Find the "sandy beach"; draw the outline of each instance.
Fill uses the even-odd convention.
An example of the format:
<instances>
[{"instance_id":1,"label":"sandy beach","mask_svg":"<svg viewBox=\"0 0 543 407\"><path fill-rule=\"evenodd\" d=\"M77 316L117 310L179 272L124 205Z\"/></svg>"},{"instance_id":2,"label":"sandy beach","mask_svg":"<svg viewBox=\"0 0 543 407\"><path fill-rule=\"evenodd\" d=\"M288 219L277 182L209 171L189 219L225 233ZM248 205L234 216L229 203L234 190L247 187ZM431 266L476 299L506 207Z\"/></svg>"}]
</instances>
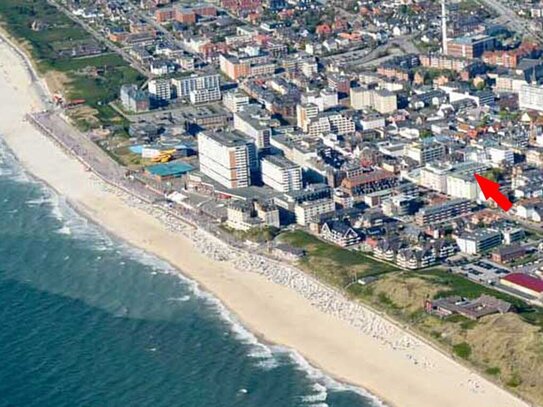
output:
<instances>
[{"instance_id":1,"label":"sandy beach","mask_svg":"<svg viewBox=\"0 0 543 407\"><path fill-rule=\"evenodd\" d=\"M269 341L295 349L314 365L335 377L365 388L393 407L519 407L527 404L361 305L352 303L295 268L232 248L202 231L193 229L159 210L107 185L24 120L25 113L44 109L39 96L22 59L3 41L0 45L0 134L26 168L61 194L82 213L124 240L166 260L218 298L253 332Z\"/></svg>"}]
</instances>

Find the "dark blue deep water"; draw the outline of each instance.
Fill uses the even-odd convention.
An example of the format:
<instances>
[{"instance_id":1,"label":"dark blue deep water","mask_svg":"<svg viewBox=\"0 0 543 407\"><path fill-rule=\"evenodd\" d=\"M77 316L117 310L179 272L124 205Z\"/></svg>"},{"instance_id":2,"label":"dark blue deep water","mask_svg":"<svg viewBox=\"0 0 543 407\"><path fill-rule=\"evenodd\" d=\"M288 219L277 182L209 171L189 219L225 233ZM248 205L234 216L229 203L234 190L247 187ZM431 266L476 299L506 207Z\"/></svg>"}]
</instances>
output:
<instances>
[{"instance_id":1,"label":"dark blue deep water","mask_svg":"<svg viewBox=\"0 0 543 407\"><path fill-rule=\"evenodd\" d=\"M362 391L336 383L308 365L293 352L260 343L233 319L215 299L200 291L195 284L174 274L168 264L113 239L74 212L59 196L26 175L4 145L0 142L0 406L71 406L168 406L207 407L216 406L265 407L298 406L363 407L379 405Z\"/></svg>"}]
</instances>

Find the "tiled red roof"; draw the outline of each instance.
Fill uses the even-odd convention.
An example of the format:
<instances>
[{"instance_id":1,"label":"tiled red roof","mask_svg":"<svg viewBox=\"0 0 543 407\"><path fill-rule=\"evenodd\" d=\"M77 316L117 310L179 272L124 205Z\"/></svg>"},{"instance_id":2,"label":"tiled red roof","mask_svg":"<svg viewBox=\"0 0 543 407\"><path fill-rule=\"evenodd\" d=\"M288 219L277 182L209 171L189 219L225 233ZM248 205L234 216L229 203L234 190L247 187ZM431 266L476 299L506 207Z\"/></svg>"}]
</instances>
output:
<instances>
[{"instance_id":1,"label":"tiled red roof","mask_svg":"<svg viewBox=\"0 0 543 407\"><path fill-rule=\"evenodd\" d=\"M541 293L543 292L543 280L526 274L518 273L512 273L503 278L505 280L526 288Z\"/></svg>"}]
</instances>

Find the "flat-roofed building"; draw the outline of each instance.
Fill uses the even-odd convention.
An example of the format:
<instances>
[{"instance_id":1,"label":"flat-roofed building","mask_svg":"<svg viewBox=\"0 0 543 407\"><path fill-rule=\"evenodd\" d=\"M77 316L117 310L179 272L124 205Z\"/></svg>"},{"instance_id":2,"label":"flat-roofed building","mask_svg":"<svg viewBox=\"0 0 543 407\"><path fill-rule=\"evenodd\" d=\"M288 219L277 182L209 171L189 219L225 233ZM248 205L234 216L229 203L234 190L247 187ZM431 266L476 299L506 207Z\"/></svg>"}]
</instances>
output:
<instances>
[{"instance_id":1,"label":"flat-roofed building","mask_svg":"<svg viewBox=\"0 0 543 407\"><path fill-rule=\"evenodd\" d=\"M281 156L275 155L270 155L262 158L261 163L262 179L263 183L278 191L283 192L297 191L302 189L302 170L300 166Z\"/></svg>"},{"instance_id":2,"label":"flat-roofed building","mask_svg":"<svg viewBox=\"0 0 543 407\"><path fill-rule=\"evenodd\" d=\"M471 200L480 200L484 199L481 191L473 175L463 174L450 174L447 178L447 194L452 197L459 198L463 198Z\"/></svg>"},{"instance_id":3,"label":"flat-roofed building","mask_svg":"<svg viewBox=\"0 0 543 407\"><path fill-rule=\"evenodd\" d=\"M500 232L489 229L479 230L471 232L463 232L456 240L461 252L469 254L478 254L489 250L501 244L502 242L502 235Z\"/></svg>"},{"instance_id":4,"label":"flat-roofed building","mask_svg":"<svg viewBox=\"0 0 543 407\"><path fill-rule=\"evenodd\" d=\"M448 43L447 50L447 55L469 59L480 58L484 52L494 50L496 43L495 38L487 35L479 34L480 35L465 36L451 39Z\"/></svg>"},{"instance_id":5,"label":"flat-roofed building","mask_svg":"<svg viewBox=\"0 0 543 407\"><path fill-rule=\"evenodd\" d=\"M244 93L238 90L225 93L223 97L223 104L229 111L234 113L239 111L245 106L249 105L249 97Z\"/></svg>"},{"instance_id":6,"label":"flat-roofed building","mask_svg":"<svg viewBox=\"0 0 543 407\"><path fill-rule=\"evenodd\" d=\"M122 85L120 92L120 97L123 108L129 111L136 112L141 112L149 110L149 94L146 92L138 89L137 85Z\"/></svg>"},{"instance_id":7,"label":"flat-roofed building","mask_svg":"<svg viewBox=\"0 0 543 407\"><path fill-rule=\"evenodd\" d=\"M532 110L543 111L543 87L539 86L526 84L526 85L521 86L519 94L519 109Z\"/></svg>"},{"instance_id":8,"label":"flat-roofed building","mask_svg":"<svg viewBox=\"0 0 543 407\"><path fill-rule=\"evenodd\" d=\"M375 110L380 113L385 114L391 113L397 110L397 98L396 94L386 89L381 89L373 92L372 102L371 107Z\"/></svg>"},{"instance_id":9,"label":"flat-roofed building","mask_svg":"<svg viewBox=\"0 0 543 407\"><path fill-rule=\"evenodd\" d=\"M148 86L149 93L153 99L160 100L169 101L172 97L172 90L171 81L168 79L154 79L149 81Z\"/></svg>"},{"instance_id":10,"label":"flat-roofed building","mask_svg":"<svg viewBox=\"0 0 543 407\"><path fill-rule=\"evenodd\" d=\"M228 188L241 188L251 186L251 172L256 167L255 163L256 159L256 149L254 143L250 140L235 133L225 132L200 132L198 135L198 147L201 172L208 176L222 185Z\"/></svg>"},{"instance_id":11,"label":"flat-roofed building","mask_svg":"<svg viewBox=\"0 0 543 407\"><path fill-rule=\"evenodd\" d=\"M322 214L327 213L333 212L335 209L335 204L332 198L324 198L316 200L302 202L296 204L294 208L296 223L304 226L308 225L311 220L315 217Z\"/></svg>"},{"instance_id":12,"label":"flat-roofed building","mask_svg":"<svg viewBox=\"0 0 543 407\"><path fill-rule=\"evenodd\" d=\"M189 94L189 99L192 104L197 104L208 103L220 100L221 98L221 93L220 88L216 87L217 88L202 89L192 90Z\"/></svg>"},{"instance_id":13,"label":"flat-roofed building","mask_svg":"<svg viewBox=\"0 0 543 407\"><path fill-rule=\"evenodd\" d=\"M471 210L471 204L469 200L463 199L454 199L443 203L442 203L425 207L418 211L415 216L416 223L421 226L425 226L438 223L449 221L458 216L468 214Z\"/></svg>"},{"instance_id":14,"label":"flat-roofed building","mask_svg":"<svg viewBox=\"0 0 543 407\"><path fill-rule=\"evenodd\" d=\"M215 89L220 88L220 74L192 74L194 75L179 78L175 78L171 79L172 86L175 91L177 97L186 97L190 95L191 91L206 89Z\"/></svg>"},{"instance_id":15,"label":"flat-roofed building","mask_svg":"<svg viewBox=\"0 0 543 407\"><path fill-rule=\"evenodd\" d=\"M512 273L500 279L500 284L521 292L530 296L541 299L543 295L543 280L528 274L518 273Z\"/></svg>"},{"instance_id":16,"label":"flat-roofed building","mask_svg":"<svg viewBox=\"0 0 543 407\"><path fill-rule=\"evenodd\" d=\"M274 121L269 113L258 105L249 105L244 107L243 107L234 113L234 128L240 132L248 136L254 140L258 149L266 149L270 147L270 141L272 133L272 128L275 124Z\"/></svg>"},{"instance_id":17,"label":"flat-roofed building","mask_svg":"<svg viewBox=\"0 0 543 407\"><path fill-rule=\"evenodd\" d=\"M308 130L308 126L311 120L312 119L318 116L319 112L318 106L315 104L309 103L307 104L298 104L296 108L297 118L297 126L305 132L309 131Z\"/></svg>"},{"instance_id":18,"label":"flat-roofed building","mask_svg":"<svg viewBox=\"0 0 543 407\"><path fill-rule=\"evenodd\" d=\"M445 157L446 151L444 145L439 143L428 141L418 141L409 144L404 147L404 154L408 157L418 162L423 166L428 163L441 160Z\"/></svg>"},{"instance_id":19,"label":"flat-roofed building","mask_svg":"<svg viewBox=\"0 0 543 407\"><path fill-rule=\"evenodd\" d=\"M333 133L339 135L351 134L355 132L355 124L351 117L346 116L340 112L321 112L319 115L311 119L308 125L307 133L312 136L318 136L322 134Z\"/></svg>"}]
</instances>

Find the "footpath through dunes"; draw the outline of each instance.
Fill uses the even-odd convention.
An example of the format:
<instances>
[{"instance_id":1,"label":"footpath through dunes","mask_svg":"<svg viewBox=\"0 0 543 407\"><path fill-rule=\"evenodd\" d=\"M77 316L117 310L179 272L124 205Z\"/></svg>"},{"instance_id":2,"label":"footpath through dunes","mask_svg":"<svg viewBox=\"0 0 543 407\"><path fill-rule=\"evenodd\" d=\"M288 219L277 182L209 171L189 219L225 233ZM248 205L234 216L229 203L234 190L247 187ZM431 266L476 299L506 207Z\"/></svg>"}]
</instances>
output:
<instances>
[{"instance_id":1,"label":"footpath through dunes","mask_svg":"<svg viewBox=\"0 0 543 407\"><path fill-rule=\"evenodd\" d=\"M68 157L51 142L22 119L31 105L36 102L32 87L21 61L4 44L0 46L0 60L3 64L0 85L0 131L25 167L52 186L85 214L126 241L166 260L200 283L215 295L253 331L270 341L296 349L314 364L337 377L366 388L396 406L436 407L466 407L527 406L523 402L489 382L362 306L352 303L307 275L289 266L269 261L259 256L233 249L202 231L177 232L155 217L151 207L105 185L73 158Z\"/></svg>"}]
</instances>

